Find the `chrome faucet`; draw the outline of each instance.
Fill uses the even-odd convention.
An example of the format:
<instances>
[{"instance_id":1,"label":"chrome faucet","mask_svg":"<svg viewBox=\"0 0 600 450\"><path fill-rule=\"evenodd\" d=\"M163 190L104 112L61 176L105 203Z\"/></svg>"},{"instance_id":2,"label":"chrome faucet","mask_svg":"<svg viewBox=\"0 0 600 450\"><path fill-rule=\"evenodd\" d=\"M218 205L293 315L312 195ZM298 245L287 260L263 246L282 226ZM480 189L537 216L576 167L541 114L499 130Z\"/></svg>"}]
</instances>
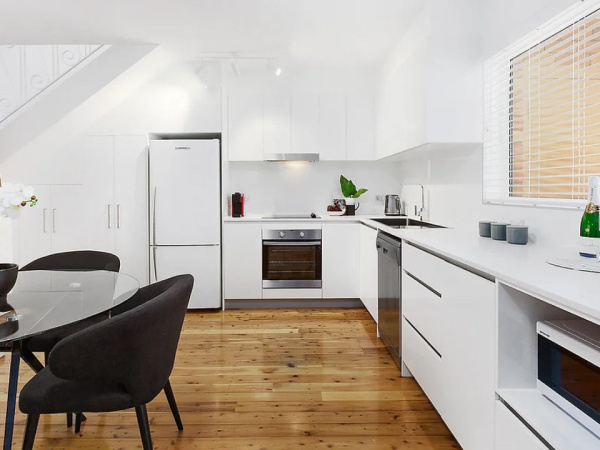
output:
<instances>
[{"instance_id":1,"label":"chrome faucet","mask_svg":"<svg viewBox=\"0 0 600 450\"><path fill-rule=\"evenodd\" d=\"M420 221L423 221L424 217L425 208L424 193L424 186L420 184L416 184L413 186L419 186L421 189L421 202L420 209L417 204L414 207L414 215L418 217ZM405 186L403 183L402 188Z\"/></svg>"}]
</instances>

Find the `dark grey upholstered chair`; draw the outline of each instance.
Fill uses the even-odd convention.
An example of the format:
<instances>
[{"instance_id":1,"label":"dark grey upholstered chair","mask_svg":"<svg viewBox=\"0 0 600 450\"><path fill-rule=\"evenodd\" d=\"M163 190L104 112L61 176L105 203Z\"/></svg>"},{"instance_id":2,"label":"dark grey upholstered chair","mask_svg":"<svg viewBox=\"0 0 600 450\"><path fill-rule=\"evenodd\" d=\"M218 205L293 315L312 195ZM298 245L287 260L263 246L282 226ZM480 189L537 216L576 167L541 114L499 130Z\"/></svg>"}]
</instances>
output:
<instances>
[{"instance_id":1,"label":"dark grey upholstered chair","mask_svg":"<svg viewBox=\"0 0 600 450\"><path fill-rule=\"evenodd\" d=\"M103 270L115 272L119 272L120 266L120 261L118 257L110 253L86 250L84 251L74 251L51 254L40 258L33 261L21 268L20 271L44 270ZM37 336L27 339L23 344L27 351L32 352L43 352L46 358L54 346L62 339L91 325L106 319L107 315L101 314L85 320L43 333ZM41 369L39 365L36 369Z\"/></svg>"},{"instance_id":2,"label":"dark grey upholstered chair","mask_svg":"<svg viewBox=\"0 0 600 450\"><path fill-rule=\"evenodd\" d=\"M105 412L135 408L144 450L151 449L152 445L146 406L166 385L173 367L178 343L193 285L193 276L181 275L154 284L144 289L143 296L152 296L137 306L116 316L87 328L60 341L49 355L48 366L34 376L22 389L19 399L20 410L27 415L23 449L32 449L40 415L73 411Z\"/></svg>"},{"instance_id":3,"label":"dark grey upholstered chair","mask_svg":"<svg viewBox=\"0 0 600 450\"><path fill-rule=\"evenodd\" d=\"M115 255L107 252L84 250L56 253L41 257L22 267L19 271L48 270L76 270L80 271L97 270L103 270L115 272L120 272L120 259ZM22 341L22 353L23 359L34 371L38 372L44 367L32 352L43 352L45 356L45 364L47 364L48 355L54 346L61 340L92 325L107 319L107 314L100 314L90 318L52 330ZM76 432L79 432L81 421L84 416L80 415L77 419ZM72 414L67 414L67 426L72 427Z\"/></svg>"}]
</instances>

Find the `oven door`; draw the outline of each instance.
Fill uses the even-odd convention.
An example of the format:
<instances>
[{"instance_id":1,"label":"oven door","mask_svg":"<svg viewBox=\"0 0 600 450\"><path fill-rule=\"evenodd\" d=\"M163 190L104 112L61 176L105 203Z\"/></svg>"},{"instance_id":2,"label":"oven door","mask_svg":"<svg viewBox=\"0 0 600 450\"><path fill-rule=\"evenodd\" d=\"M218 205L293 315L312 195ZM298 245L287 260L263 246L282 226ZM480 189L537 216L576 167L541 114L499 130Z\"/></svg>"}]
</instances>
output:
<instances>
[{"instance_id":1,"label":"oven door","mask_svg":"<svg viewBox=\"0 0 600 450\"><path fill-rule=\"evenodd\" d=\"M322 246L320 240L306 241L277 241L263 240L263 289L300 288L322 288Z\"/></svg>"}]
</instances>

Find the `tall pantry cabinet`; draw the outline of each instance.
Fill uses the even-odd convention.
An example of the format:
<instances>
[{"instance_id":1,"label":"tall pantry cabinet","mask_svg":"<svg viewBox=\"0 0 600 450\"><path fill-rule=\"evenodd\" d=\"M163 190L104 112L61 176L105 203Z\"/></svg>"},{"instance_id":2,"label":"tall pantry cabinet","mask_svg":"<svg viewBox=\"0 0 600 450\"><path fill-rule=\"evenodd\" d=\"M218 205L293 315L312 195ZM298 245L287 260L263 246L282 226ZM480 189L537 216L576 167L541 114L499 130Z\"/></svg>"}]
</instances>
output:
<instances>
[{"instance_id":1,"label":"tall pantry cabinet","mask_svg":"<svg viewBox=\"0 0 600 450\"><path fill-rule=\"evenodd\" d=\"M104 251L116 254L121 259L121 271L137 278L142 285L148 283L147 216L147 141L145 136L81 136L62 150L55 167L49 166L41 184L33 183L39 202L34 208L25 210L15 224L15 251L18 263L23 265L36 258L51 253L83 249ZM60 184L66 180L69 184ZM68 177L63 176L68 171Z\"/></svg>"}]
</instances>

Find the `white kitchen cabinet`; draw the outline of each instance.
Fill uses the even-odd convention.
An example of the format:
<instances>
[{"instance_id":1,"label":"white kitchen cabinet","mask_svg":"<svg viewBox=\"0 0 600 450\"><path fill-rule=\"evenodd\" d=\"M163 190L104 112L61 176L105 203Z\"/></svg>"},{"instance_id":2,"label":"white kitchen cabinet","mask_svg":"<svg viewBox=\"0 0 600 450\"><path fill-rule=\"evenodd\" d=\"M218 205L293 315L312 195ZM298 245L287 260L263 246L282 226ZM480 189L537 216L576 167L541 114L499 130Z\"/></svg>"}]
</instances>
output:
<instances>
[{"instance_id":1,"label":"white kitchen cabinet","mask_svg":"<svg viewBox=\"0 0 600 450\"><path fill-rule=\"evenodd\" d=\"M360 248L359 252L360 282L360 298L367 309L377 324L378 318L378 255L376 246L377 230L364 225L360 225Z\"/></svg>"},{"instance_id":2,"label":"white kitchen cabinet","mask_svg":"<svg viewBox=\"0 0 600 450\"><path fill-rule=\"evenodd\" d=\"M547 447L504 405L498 399L495 403L495 441L494 450L547 450Z\"/></svg>"},{"instance_id":3,"label":"white kitchen cabinet","mask_svg":"<svg viewBox=\"0 0 600 450\"><path fill-rule=\"evenodd\" d=\"M148 232L147 177L148 171L146 147L146 136L116 136L114 144L114 189L115 193L113 207L114 220L113 224L115 252L121 260L121 271L135 277L142 285L148 281Z\"/></svg>"},{"instance_id":4,"label":"white kitchen cabinet","mask_svg":"<svg viewBox=\"0 0 600 450\"><path fill-rule=\"evenodd\" d=\"M33 185L34 192L38 199L37 205L32 208L28 207L22 211L13 228L15 231L14 235L15 253L18 264L22 266L40 257L53 253L81 249L87 238L87 231L82 224L80 213L80 206L85 200L82 194L82 185Z\"/></svg>"},{"instance_id":5,"label":"white kitchen cabinet","mask_svg":"<svg viewBox=\"0 0 600 450\"><path fill-rule=\"evenodd\" d=\"M443 373L445 385L445 409L441 415L463 448L468 449L493 448L495 391L494 377L495 365L495 283L449 263L442 274L438 274L444 278L442 320L442 334L443 338L442 359Z\"/></svg>"},{"instance_id":6,"label":"white kitchen cabinet","mask_svg":"<svg viewBox=\"0 0 600 450\"><path fill-rule=\"evenodd\" d=\"M346 96L346 113L347 143L346 158L349 160L372 160L376 159L375 150L375 115L374 96L368 92L362 92L360 93L351 93Z\"/></svg>"},{"instance_id":7,"label":"white kitchen cabinet","mask_svg":"<svg viewBox=\"0 0 600 450\"><path fill-rule=\"evenodd\" d=\"M320 159L338 161L347 159L346 151L347 145L346 112L346 98L344 94L321 94L318 98L318 139Z\"/></svg>"},{"instance_id":8,"label":"white kitchen cabinet","mask_svg":"<svg viewBox=\"0 0 600 450\"><path fill-rule=\"evenodd\" d=\"M293 95L291 101L291 153L317 153L320 151L319 132L319 100L317 95L311 94L305 94L301 95Z\"/></svg>"},{"instance_id":9,"label":"white kitchen cabinet","mask_svg":"<svg viewBox=\"0 0 600 450\"><path fill-rule=\"evenodd\" d=\"M360 224L354 223L322 223L322 286L323 298L360 298L360 265L358 264L360 252Z\"/></svg>"},{"instance_id":10,"label":"white kitchen cabinet","mask_svg":"<svg viewBox=\"0 0 600 450\"><path fill-rule=\"evenodd\" d=\"M227 128L226 128L228 148L228 161L262 161L264 144L263 137L263 95L260 93L235 93L227 96Z\"/></svg>"},{"instance_id":11,"label":"white kitchen cabinet","mask_svg":"<svg viewBox=\"0 0 600 450\"><path fill-rule=\"evenodd\" d=\"M83 189L86 200L81 209L81 219L88 233L83 248L114 253L120 258L122 272L132 275L143 285L148 282L148 262L147 171L146 136L82 136L80 153L86 163L82 169L84 174Z\"/></svg>"},{"instance_id":12,"label":"white kitchen cabinet","mask_svg":"<svg viewBox=\"0 0 600 450\"><path fill-rule=\"evenodd\" d=\"M262 299L262 225L258 223L225 223L223 227L223 261L224 299Z\"/></svg>"},{"instance_id":13,"label":"white kitchen cabinet","mask_svg":"<svg viewBox=\"0 0 600 450\"><path fill-rule=\"evenodd\" d=\"M282 153L289 153L291 150L291 99L289 95L283 95L269 94L263 96L264 111L263 120L264 149L263 154Z\"/></svg>"},{"instance_id":14,"label":"white kitchen cabinet","mask_svg":"<svg viewBox=\"0 0 600 450\"><path fill-rule=\"evenodd\" d=\"M423 388L462 447L468 449L493 448L495 390L494 386L495 348L495 283L405 242L403 246L403 266L402 291L404 326L402 330L402 354L404 362Z\"/></svg>"},{"instance_id":15,"label":"white kitchen cabinet","mask_svg":"<svg viewBox=\"0 0 600 450\"><path fill-rule=\"evenodd\" d=\"M38 205L25 211L15 226L17 236L15 246L19 263L23 264L50 253L78 250L93 250L111 252L121 259L121 271L135 277L143 285L148 282L147 162L145 136L80 136L70 147L78 150L73 155L71 170L76 172L81 184L69 185L49 185L33 186L39 199Z\"/></svg>"}]
</instances>

